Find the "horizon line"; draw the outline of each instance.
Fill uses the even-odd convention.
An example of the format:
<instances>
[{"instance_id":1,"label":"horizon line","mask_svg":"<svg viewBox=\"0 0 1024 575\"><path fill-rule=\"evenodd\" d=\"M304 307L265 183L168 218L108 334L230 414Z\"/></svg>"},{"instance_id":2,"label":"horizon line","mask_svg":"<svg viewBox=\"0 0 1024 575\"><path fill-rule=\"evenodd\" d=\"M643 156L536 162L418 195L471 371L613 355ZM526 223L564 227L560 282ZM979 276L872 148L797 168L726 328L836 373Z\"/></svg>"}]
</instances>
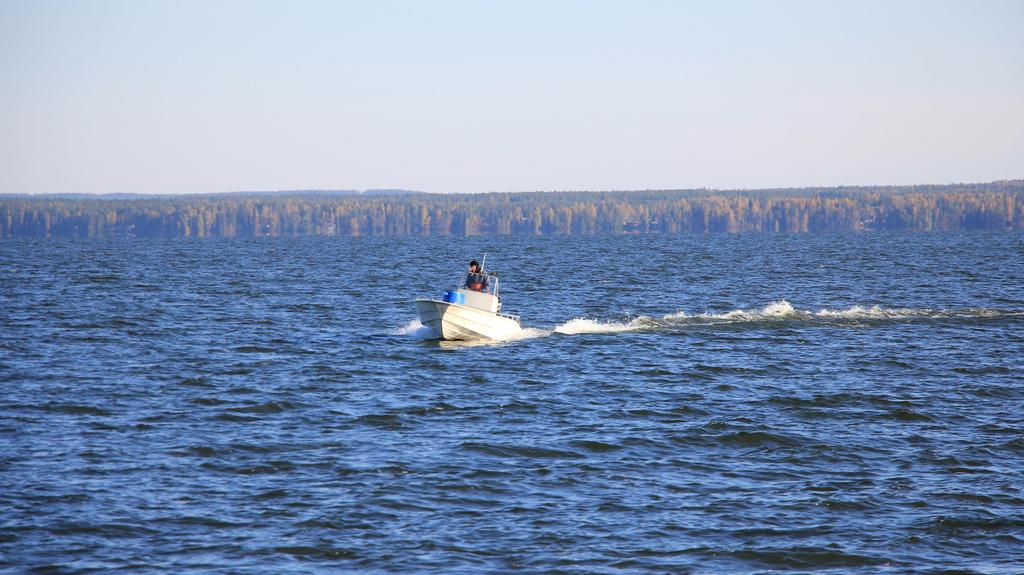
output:
<instances>
[{"instance_id":1,"label":"horizon line","mask_svg":"<svg viewBox=\"0 0 1024 575\"><path fill-rule=\"evenodd\" d=\"M20 192L0 192L0 197L34 197L79 196L87 198L136 198L140 197L163 198L205 196L284 195L289 194L355 196L380 195L406 196L411 195L452 195L522 194L543 193L611 193L650 192L734 192L828 189L931 187L970 185L983 185L1017 183L1024 183L1024 177L998 179L990 181L898 184L848 184L726 188L706 187L591 189L510 190L503 191L493 190L474 192L443 192L398 188L373 187L369 188L304 188L265 190L238 190L207 192Z\"/></svg>"}]
</instances>

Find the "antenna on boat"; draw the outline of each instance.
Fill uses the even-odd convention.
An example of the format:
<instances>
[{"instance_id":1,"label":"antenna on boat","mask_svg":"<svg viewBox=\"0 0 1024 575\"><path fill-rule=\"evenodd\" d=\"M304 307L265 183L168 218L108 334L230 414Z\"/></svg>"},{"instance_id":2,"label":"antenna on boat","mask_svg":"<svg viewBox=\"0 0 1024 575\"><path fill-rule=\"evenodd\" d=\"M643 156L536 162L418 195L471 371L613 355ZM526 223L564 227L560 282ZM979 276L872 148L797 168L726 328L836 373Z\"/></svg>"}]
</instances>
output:
<instances>
[{"instance_id":1,"label":"antenna on boat","mask_svg":"<svg viewBox=\"0 0 1024 575\"><path fill-rule=\"evenodd\" d=\"M484 274L486 261L487 254L486 251L483 255L482 261L479 272Z\"/></svg>"}]
</instances>

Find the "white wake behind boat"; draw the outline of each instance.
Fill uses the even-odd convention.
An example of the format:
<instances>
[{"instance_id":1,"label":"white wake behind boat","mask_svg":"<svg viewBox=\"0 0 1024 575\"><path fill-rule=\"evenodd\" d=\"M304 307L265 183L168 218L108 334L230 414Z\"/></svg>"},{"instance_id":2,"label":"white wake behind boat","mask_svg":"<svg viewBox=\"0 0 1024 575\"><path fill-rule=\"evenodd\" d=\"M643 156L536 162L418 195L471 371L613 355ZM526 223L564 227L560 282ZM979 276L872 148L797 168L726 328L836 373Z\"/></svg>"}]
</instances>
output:
<instances>
[{"instance_id":1,"label":"white wake behind boat","mask_svg":"<svg viewBox=\"0 0 1024 575\"><path fill-rule=\"evenodd\" d=\"M465 287L445 292L441 300L429 299L419 299L415 301L420 322L434 331L438 338L446 340L500 340L512 337L521 330L519 316L501 313L501 302L498 296L498 279L496 275L487 275L482 272L487 280L479 291ZM462 286L468 285L464 279Z\"/></svg>"}]
</instances>

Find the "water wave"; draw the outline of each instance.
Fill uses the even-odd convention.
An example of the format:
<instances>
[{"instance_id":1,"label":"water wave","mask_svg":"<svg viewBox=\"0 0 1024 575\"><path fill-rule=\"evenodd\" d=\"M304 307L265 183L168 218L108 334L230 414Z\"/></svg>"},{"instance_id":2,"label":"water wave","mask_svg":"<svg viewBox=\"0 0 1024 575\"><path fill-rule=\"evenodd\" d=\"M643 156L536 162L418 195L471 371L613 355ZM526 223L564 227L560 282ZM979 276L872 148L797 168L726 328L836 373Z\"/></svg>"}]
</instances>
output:
<instances>
[{"instance_id":1,"label":"water wave","mask_svg":"<svg viewBox=\"0 0 1024 575\"><path fill-rule=\"evenodd\" d=\"M501 341L510 341L528 339L556 334L569 335L621 333L637 331L657 331L695 325L758 324L777 322L805 322L821 325L859 325L865 322L890 320L991 319L1009 317L1024 317L1024 311L978 308L956 309L907 308L857 305L840 309L823 308L816 311L798 309L786 300L778 300L759 308L739 309L718 313L708 312L693 314L683 311L673 312L660 317L643 315L621 321L576 317L548 329L525 327ZM436 339L436 334L428 327L413 319L407 324L397 329L394 333L420 339Z\"/></svg>"},{"instance_id":2,"label":"water wave","mask_svg":"<svg viewBox=\"0 0 1024 575\"><path fill-rule=\"evenodd\" d=\"M553 332L569 335L593 333L612 333L629 331L640 329L645 326L635 320L627 323L611 322L603 322L591 319L583 318L574 318L554 328Z\"/></svg>"},{"instance_id":3,"label":"water wave","mask_svg":"<svg viewBox=\"0 0 1024 575\"><path fill-rule=\"evenodd\" d=\"M705 313L691 316L684 311L675 312L664 316L663 319L667 321L695 319L741 321L758 321L766 319L776 319L798 317L803 313L795 309L787 300L781 300L769 304L759 309L753 310L738 309L723 313Z\"/></svg>"},{"instance_id":4,"label":"water wave","mask_svg":"<svg viewBox=\"0 0 1024 575\"><path fill-rule=\"evenodd\" d=\"M506 342L420 341L431 336L388 273L366 275L383 261L420 262L494 243L480 238L453 248L449 239L399 243L364 240L168 242L0 242L0 259L26 268L16 276L0 274L0 406L0 478L9 488L0 490L0 573L83 570L175 573L184 565L215 572L245 571L248 565L301 566L304 571L471 572L823 572L846 575L893 571L1019 573L1024 528L1021 464L1024 453L1020 340L1024 321L1024 266L1016 236L994 234L866 235L835 242L800 236L675 238L669 248L692 257L672 273L689 298L619 291L637 261L668 255L663 238L596 236L584 246L557 238L510 239L522 277L548 278L550 261L574 260L564 271L568 294L537 285L523 293L524 328ZM411 287L433 285L433 266L406 266ZM760 262L749 267L742 286L720 270L734 261ZM73 280L98 271L98 261L121 280L80 284ZM756 295L781 277L791 280L777 296ZM816 261L825 271L790 274Z\"/></svg>"},{"instance_id":5,"label":"water wave","mask_svg":"<svg viewBox=\"0 0 1024 575\"><path fill-rule=\"evenodd\" d=\"M688 325L762 323L803 321L820 324L846 324L877 320L987 319L1007 317L1024 317L1024 311L973 308L954 310L922 308L890 308L877 305L867 306L856 305L843 309L831 309L825 308L815 311L798 309L784 299L758 308L748 309L737 309L725 312L692 314L682 311L671 313L658 318L650 316L640 316L624 321L603 321L586 318L575 318L555 327L554 332L569 335L591 333L612 333L642 330L654 330Z\"/></svg>"},{"instance_id":6,"label":"water wave","mask_svg":"<svg viewBox=\"0 0 1024 575\"><path fill-rule=\"evenodd\" d=\"M399 335L408 336L414 339L423 340L429 339L437 337L433 329L428 326L424 325L419 321L414 319L409 321L407 324L398 328L394 331L394 335Z\"/></svg>"},{"instance_id":7,"label":"water wave","mask_svg":"<svg viewBox=\"0 0 1024 575\"><path fill-rule=\"evenodd\" d=\"M529 339L546 336L551 334L551 331L538 328L526 327L521 327L518 331L514 332L500 341L511 341Z\"/></svg>"},{"instance_id":8,"label":"water wave","mask_svg":"<svg viewBox=\"0 0 1024 575\"><path fill-rule=\"evenodd\" d=\"M818 319L863 320L906 319L992 318L1024 315L1021 311L972 308L955 310L924 308L890 308L878 305L864 306L856 305L843 309L832 309L824 308L817 311L801 310L796 308L786 300L781 300L757 309L738 309L723 313L705 313L691 316L682 311L664 316L665 320L707 320L752 321Z\"/></svg>"}]
</instances>

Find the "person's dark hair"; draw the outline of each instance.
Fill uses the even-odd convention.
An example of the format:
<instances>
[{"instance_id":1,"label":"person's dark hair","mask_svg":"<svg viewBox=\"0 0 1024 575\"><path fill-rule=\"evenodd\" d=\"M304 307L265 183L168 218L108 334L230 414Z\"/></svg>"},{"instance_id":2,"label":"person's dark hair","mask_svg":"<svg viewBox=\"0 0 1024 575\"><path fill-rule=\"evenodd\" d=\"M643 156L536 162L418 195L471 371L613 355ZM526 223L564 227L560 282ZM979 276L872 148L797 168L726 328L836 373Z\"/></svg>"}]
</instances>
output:
<instances>
[{"instance_id":1,"label":"person's dark hair","mask_svg":"<svg viewBox=\"0 0 1024 575\"><path fill-rule=\"evenodd\" d=\"M476 260L472 260L469 265L471 267L476 267L479 272L479 264Z\"/></svg>"}]
</instances>

